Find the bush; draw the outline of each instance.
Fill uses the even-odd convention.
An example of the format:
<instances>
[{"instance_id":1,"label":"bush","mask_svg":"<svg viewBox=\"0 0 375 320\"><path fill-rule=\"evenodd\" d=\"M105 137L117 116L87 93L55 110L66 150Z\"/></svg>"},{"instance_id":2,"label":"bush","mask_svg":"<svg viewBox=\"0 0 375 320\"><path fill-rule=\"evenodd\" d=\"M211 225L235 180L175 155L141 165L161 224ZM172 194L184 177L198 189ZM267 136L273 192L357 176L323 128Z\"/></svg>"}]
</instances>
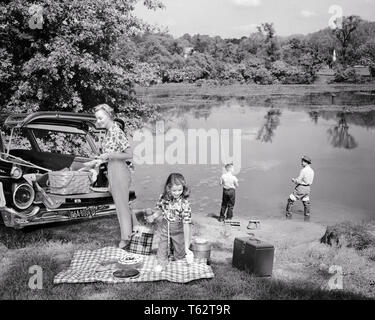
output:
<instances>
[{"instance_id":1,"label":"bush","mask_svg":"<svg viewBox=\"0 0 375 320\"><path fill-rule=\"evenodd\" d=\"M207 76L206 71L197 66L185 66L181 69L170 69L165 71L163 77L163 82L173 82L177 83L184 82L194 82L197 80L205 78Z\"/></svg>"},{"instance_id":2,"label":"bush","mask_svg":"<svg viewBox=\"0 0 375 320\"><path fill-rule=\"evenodd\" d=\"M264 85L268 84L272 84L276 82L276 79L268 69L264 66L259 66L261 67L251 67L246 69L244 73L244 76L247 82L253 82L257 84L261 84Z\"/></svg>"},{"instance_id":3,"label":"bush","mask_svg":"<svg viewBox=\"0 0 375 320\"><path fill-rule=\"evenodd\" d=\"M356 224L349 222L344 222L336 225L327 227L326 233L324 235L321 239L321 243L324 243L330 245L343 246L351 248L355 248L357 250L362 250L370 248L375 246L375 236L369 231L373 228L371 224Z\"/></svg>"},{"instance_id":4,"label":"bush","mask_svg":"<svg viewBox=\"0 0 375 320\"><path fill-rule=\"evenodd\" d=\"M279 60L272 63L270 72L271 71L272 75L278 79L282 84L308 84L312 82L314 77L310 74L299 67L290 65L284 62Z\"/></svg>"},{"instance_id":5,"label":"bush","mask_svg":"<svg viewBox=\"0 0 375 320\"><path fill-rule=\"evenodd\" d=\"M345 68L341 66L338 66L335 71L334 78L333 82L337 82L356 83L363 83L367 81L368 81L365 77L357 74L357 73L353 67L349 67Z\"/></svg>"},{"instance_id":6,"label":"bush","mask_svg":"<svg viewBox=\"0 0 375 320\"><path fill-rule=\"evenodd\" d=\"M134 65L133 72L137 75L136 79L136 83L140 85L147 86L159 83L161 80L160 70L159 66L145 62L140 62Z\"/></svg>"},{"instance_id":7,"label":"bush","mask_svg":"<svg viewBox=\"0 0 375 320\"><path fill-rule=\"evenodd\" d=\"M217 63L215 66L215 71L212 77L222 81L234 83L232 82L242 82L244 81L242 69L242 65L229 63Z\"/></svg>"}]
</instances>

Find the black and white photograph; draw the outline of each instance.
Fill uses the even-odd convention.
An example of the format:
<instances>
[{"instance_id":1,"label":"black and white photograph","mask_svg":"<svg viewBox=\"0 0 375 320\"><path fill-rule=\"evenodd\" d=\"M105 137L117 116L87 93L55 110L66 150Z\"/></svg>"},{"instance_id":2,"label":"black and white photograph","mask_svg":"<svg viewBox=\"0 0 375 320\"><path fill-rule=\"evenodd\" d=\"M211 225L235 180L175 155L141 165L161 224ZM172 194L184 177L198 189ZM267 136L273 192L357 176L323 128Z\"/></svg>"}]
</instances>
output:
<instances>
[{"instance_id":1,"label":"black and white photograph","mask_svg":"<svg viewBox=\"0 0 375 320\"><path fill-rule=\"evenodd\" d=\"M225 319L241 314L239 302L282 300L375 300L375 0L281 0L2 0L0 8L0 301L28 300L118 300L135 305L133 311L146 319L155 317L192 319L203 316Z\"/></svg>"}]
</instances>

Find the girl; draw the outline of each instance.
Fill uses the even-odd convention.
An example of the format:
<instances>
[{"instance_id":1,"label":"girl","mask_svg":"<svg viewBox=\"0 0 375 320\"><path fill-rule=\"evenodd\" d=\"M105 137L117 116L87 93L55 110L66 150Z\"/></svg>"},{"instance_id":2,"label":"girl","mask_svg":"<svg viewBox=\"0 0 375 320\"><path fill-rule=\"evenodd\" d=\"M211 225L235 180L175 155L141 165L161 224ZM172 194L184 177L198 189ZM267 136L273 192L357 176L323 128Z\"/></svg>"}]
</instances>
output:
<instances>
[{"instance_id":1,"label":"girl","mask_svg":"<svg viewBox=\"0 0 375 320\"><path fill-rule=\"evenodd\" d=\"M157 253L158 264L155 268L155 271L160 272L167 265L171 242L173 247L173 255L176 260L183 259L186 255L189 262L193 254L189 249L190 241L191 207L188 199L190 191L187 186L185 178L180 173L172 173L169 176L165 184L164 191L156 205L157 210L161 211L163 217L159 225L160 234L159 247Z\"/></svg>"}]
</instances>

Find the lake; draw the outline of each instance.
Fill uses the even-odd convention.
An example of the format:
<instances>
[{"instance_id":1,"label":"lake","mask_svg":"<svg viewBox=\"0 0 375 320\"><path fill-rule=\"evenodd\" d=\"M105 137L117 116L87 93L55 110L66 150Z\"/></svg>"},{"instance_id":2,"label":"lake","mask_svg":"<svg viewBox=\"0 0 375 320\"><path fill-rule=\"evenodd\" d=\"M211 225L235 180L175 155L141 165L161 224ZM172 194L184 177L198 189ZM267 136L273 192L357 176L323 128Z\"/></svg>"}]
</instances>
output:
<instances>
[{"instance_id":1,"label":"lake","mask_svg":"<svg viewBox=\"0 0 375 320\"><path fill-rule=\"evenodd\" d=\"M222 163L216 163L210 157L206 163L186 164L192 151L199 155L198 147L188 142L188 130L197 129L222 131L229 130L230 151L234 148L233 143L240 143L240 158L236 167L240 185L237 191L234 216L263 219L284 217L286 201L294 186L290 179L298 176L300 169L300 157L307 154L312 160L312 167L315 171L315 178L311 195L311 221L327 224L331 224L347 220L358 221L375 218L375 107L369 104L369 100L373 105L374 97L357 94L359 103L352 102L355 107L345 106L329 106L316 103L298 105L285 98L269 100L261 106L255 105L248 101L240 99L232 99L225 101L214 101L200 105L185 107L166 108L161 111L166 134L172 129L184 134L185 161L178 164L155 164L155 158L162 159L165 151L172 142L165 142L164 151L156 148L154 143L152 164L139 164L140 160L135 159L136 167L133 184L138 197L135 208L153 207L161 191L168 174L172 172L180 172L185 176L192 191L191 196L193 214L202 215L219 215L222 193L219 181L222 170ZM295 213L293 219L303 220L303 205L297 201L293 209ZM241 133L240 142L233 140L234 129ZM134 141L134 148L139 150L141 141ZM151 123L147 128L155 131L155 123ZM208 142L207 148L209 156L212 144ZM330 100L330 96L325 99L324 103ZM339 93L336 99L340 99Z\"/></svg>"}]
</instances>

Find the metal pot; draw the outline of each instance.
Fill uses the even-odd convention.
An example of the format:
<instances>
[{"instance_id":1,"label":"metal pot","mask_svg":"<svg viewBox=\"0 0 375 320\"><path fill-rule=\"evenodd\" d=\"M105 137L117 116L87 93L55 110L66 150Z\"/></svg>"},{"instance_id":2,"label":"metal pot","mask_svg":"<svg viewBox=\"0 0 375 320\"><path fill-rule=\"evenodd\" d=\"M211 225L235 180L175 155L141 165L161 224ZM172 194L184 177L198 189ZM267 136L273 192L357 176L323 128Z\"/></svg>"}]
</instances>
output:
<instances>
[{"instance_id":1,"label":"metal pot","mask_svg":"<svg viewBox=\"0 0 375 320\"><path fill-rule=\"evenodd\" d=\"M193 241L190 246L190 249L193 253L195 258L204 258L209 260L210 258L211 249L211 245L208 241L203 243L198 243L194 241Z\"/></svg>"}]
</instances>

